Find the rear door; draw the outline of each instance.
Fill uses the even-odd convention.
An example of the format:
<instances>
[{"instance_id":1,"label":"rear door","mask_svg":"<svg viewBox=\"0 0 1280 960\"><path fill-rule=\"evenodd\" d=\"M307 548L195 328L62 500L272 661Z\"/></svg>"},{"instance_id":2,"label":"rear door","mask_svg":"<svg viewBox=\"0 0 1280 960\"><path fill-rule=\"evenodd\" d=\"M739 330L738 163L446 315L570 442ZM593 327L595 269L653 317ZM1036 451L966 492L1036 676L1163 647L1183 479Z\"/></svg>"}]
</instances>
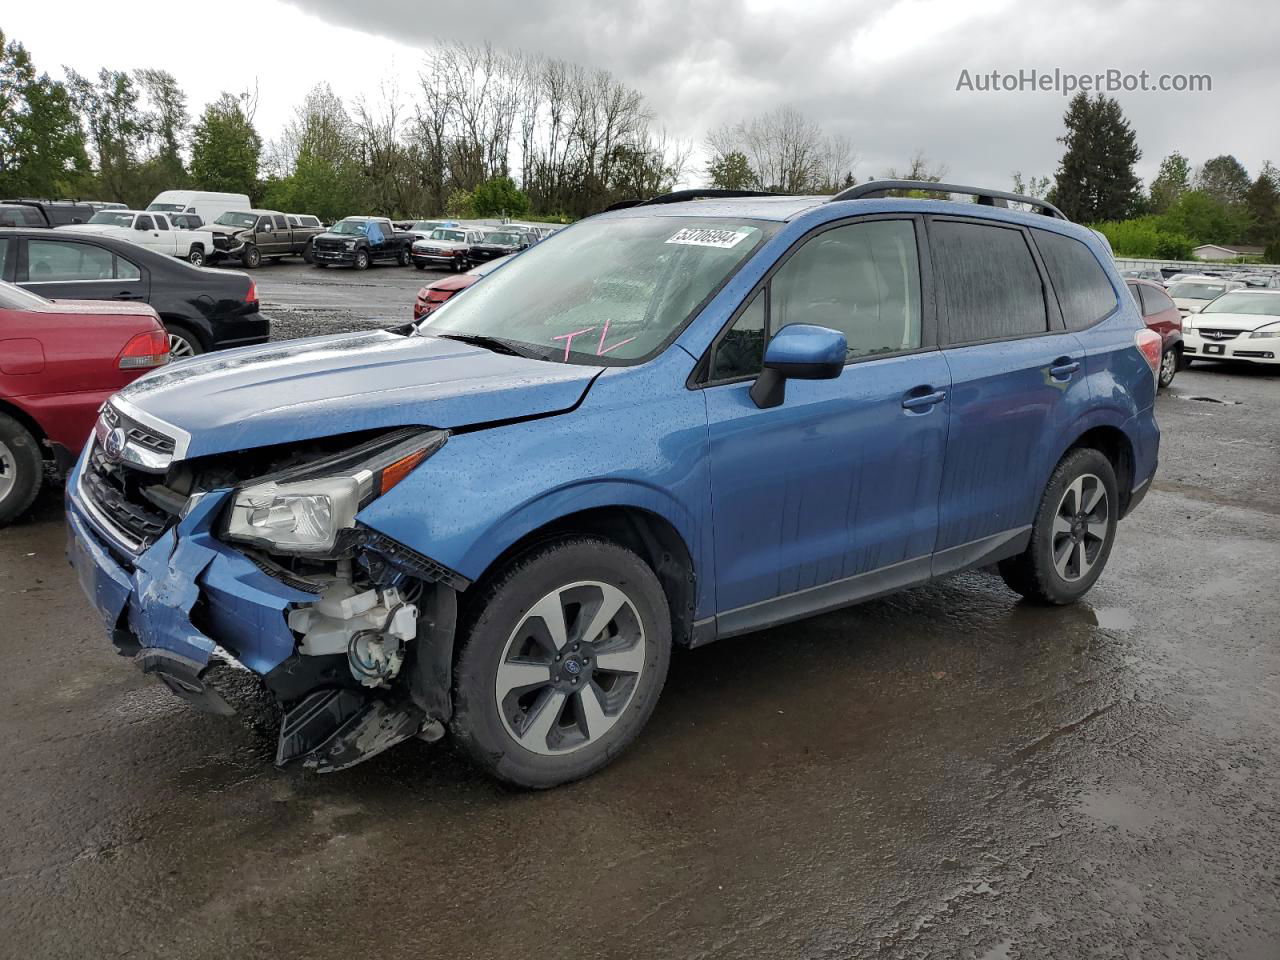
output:
<instances>
[{"instance_id":1,"label":"rear door","mask_svg":"<svg viewBox=\"0 0 1280 960\"><path fill-rule=\"evenodd\" d=\"M1088 406L1089 394L1082 343L1065 327L1039 257L1026 228L982 219L931 217L928 228L938 292L939 322L952 381L949 434L941 490L935 576L974 563L1000 549L1022 548L1050 472L1062 452L1058 447L1069 422Z\"/></svg>"},{"instance_id":2,"label":"rear door","mask_svg":"<svg viewBox=\"0 0 1280 960\"><path fill-rule=\"evenodd\" d=\"M708 411L719 630L725 636L834 606L927 577L937 531L938 499L947 429L948 368L939 350L920 219L911 217L861 218L817 229L788 255L746 302L711 348L704 392ZM810 322L844 331L850 352L842 375L832 381L789 380L782 405L760 410L749 396L768 338L784 325Z\"/></svg>"},{"instance_id":3,"label":"rear door","mask_svg":"<svg viewBox=\"0 0 1280 960\"><path fill-rule=\"evenodd\" d=\"M60 236L56 238L27 238L20 244L15 276L18 284L50 299L96 300L129 300L146 302L148 298L147 277L144 271L130 259L90 240Z\"/></svg>"}]
</instances>

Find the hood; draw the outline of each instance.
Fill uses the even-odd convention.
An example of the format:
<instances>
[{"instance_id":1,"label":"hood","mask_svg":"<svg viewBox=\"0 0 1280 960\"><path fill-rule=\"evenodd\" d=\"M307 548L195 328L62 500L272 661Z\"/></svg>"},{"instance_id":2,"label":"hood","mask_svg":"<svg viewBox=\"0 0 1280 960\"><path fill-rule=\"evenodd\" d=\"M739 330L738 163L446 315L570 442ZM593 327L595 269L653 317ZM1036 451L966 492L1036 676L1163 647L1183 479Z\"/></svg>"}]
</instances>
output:
<instances>
[{"instance_id":1,"label":"hood","mask_svg":"<svg viewBox=\"0 0 1280 960\"><path fill-rule=\"evenodd\" d=\"M227 225L209 223L197 229L211 232L216 235L231 236L244 232L253 232L254 227L242 227Z\"/></svg>"},{"instance_id":2,"label":"hood","mask_svg":"<svg viewBox=\"0 0 1280 960\"><path fill-rule=\"evenodd\" d=\"M67 224L59 225L55 229L64 231L91 234L126 233L133 233L132 228L108 224L94 224L82 223L80 224Z\"/></svg>"},{"instance_id":3,"label":"hood","mask_svg":"<svg viewBox=\"0 0 1280 960\"><path fill-rule=\"evenodd\" d=\"M1211 301L1207 299L1203 299L1179 297L1172 298L1175 305L1182 311L1193 313L1197 313L1206 305Z\"/></svg>"},{"instance_id":4,"label":"hood","mask_svg":"<svg viewBox=\"0 0 1280 960\"><path fill-rule=\"evenodd\" d=\"M576 405L601 367L555 363L509 356L455 341L429 337L405 337L384 330L273 343L204 355L154 371L121 391L121 396L135 407L190 434L186 455L190 457L364 430L413 425L454 428L481 423L563 412Z\"/></svg>"},{"instance_id":5,"label":"hood","mask_svg":"<svg viewBox=\"0 0 1280 960\"><path fill-rule=\"evenodd\" d=\"M420 246L441 249L462 249L470 246L466 242L460 241L421 239L414 242L415 247Z\"/></svg>"},{"instance_id":6,"label":"hood","mask_svg":"<svg viewBox=\"0 0 1280 960\"><path fill-rule=\"evenodd\" d=\"M480 247L487 249L498 250L508 250L513 251L518 249L518 244L497 243L493 242L483 241L474 245Z\"/></svg>"},{"instance_id":7,"label":"hood","mask_svg":"<svg viewBox=\"0 0 1280 960\"><path fill-rule=\"evenodd\" d=\"M1194 323L1195 327L1241 331L1252 331L1262 327L1280 323L1280 316L1230 313L1223 312L1207 314L1199 313L1195 318Z\"/></svg>"},{"instance_id":8,"label":"hood","mask_svg":"<svg viewBox=\"0 0 1280 960\"><path fill-rule=\"evenodd\" d=\"M465 288L477 281L481 277L468 273L464 273L445 277L422 288L419 292L419 297L426 297L429 291L457 291Z\"/></svg>"}]
</instances>

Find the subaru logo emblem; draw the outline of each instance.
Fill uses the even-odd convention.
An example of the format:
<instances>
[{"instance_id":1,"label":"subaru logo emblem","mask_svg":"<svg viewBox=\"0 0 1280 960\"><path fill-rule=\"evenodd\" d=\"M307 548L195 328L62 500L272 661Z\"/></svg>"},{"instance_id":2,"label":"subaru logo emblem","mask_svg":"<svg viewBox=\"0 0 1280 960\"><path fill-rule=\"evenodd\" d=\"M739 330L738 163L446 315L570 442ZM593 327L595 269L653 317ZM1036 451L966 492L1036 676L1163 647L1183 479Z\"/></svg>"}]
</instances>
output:
<instances>
[{"instance_id":1,"label":"subaru logo emblem","mask_svg":"<svg viewBox=\"0 0 1280 960\"><path fill-rule=\"evenodd\" d=\"M565 664L565 671L571 675L578 675L581 671L582 668L580 663L576 660L570 659Z\"/></svg>"},{"instance_id":2,"label":"subaru logo emblem","mask_svg":"<svg viewBox=\"0 0 1280 960\"><path fill-rule=\"evenodd\" d=\"M127 435L123 428L116 427L107 434L103 446L103 451L108 460L116 462L121 461L127 442Z\"/></svg>"}]
</instances>

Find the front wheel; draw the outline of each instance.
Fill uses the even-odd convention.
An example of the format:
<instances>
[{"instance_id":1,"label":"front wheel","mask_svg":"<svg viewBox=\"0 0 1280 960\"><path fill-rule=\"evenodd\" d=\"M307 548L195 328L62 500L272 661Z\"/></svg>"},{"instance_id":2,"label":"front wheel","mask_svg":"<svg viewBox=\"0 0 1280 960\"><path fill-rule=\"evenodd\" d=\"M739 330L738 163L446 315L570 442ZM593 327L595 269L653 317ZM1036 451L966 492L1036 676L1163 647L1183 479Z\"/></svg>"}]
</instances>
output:
<instances>
[{"instance_id":1,"label":"front wheel","mask_svg":"<svg viewBox=\"0 0 1280 960\"><path fill-rule=\"evenodd\" d=\"M1030 543L1023 553L999 562L999 572L1010 588L1033 602L1055 605L1069 604L1081 598L1100 577L1111 552L1119 517L1117 485L1114 470L1108 458L1093 448L1081 448L1070 451L1054 470L1044 493L1033 525Z\"/></svg>"},{"instance_id":2,"label":"front wheel","mask_svg":"<svg viewBox=\"0 0 1280 960\"><path fill-rule=\"evenodd\" d=\"M354 252L353 265L356 270L366 270L370 264L370 257L366 250L361 249Z\"/></svg>"},{"instance_id":3,"label":"front wheel","mask_svg":"<svg viewBox=\"0 0 1280 960\"><path fill-rule=\"evenodd\" d=\"M35 500L43 484L44 472L43 461L37 441L22 423L4 414L0 414L0 527L5 525L27 509Z\"/></svg>"},{"instance_id":4,"label":"front wheel","mask_svg":"<svg viewBox=\"0 0 1280 960\"><path fill-rule=\"evenodd\" d=\"M504 782L527 788L547 788L584 777L606 765L634 739L649 718L665 681L671 646L670 612L662 589L650 566L630 551L601 539L577 538L539 547L516 559L485 588L465 616L455 678L455 712L450 725L455 740L477 765Z\"/></svg>"},{"instance_id":5,"label":"front wheel","mask_svg":"<svg viewBox=\"0 0 1280 960\"><path fill-rule=\"evenodd\" d=\"M1175 348L1169 348L1163 352L1158 375L1158 384L1160 388L1167 388L1172 383L1180 365L1179 360L1180 351Z\"/></svg>"},{"instance_id":6,"label":"front wheel","mask_svg":"<svg viewBox=\"0 0 1280 960\"><path fill-rule=\"evenodd\" d=\"M262 257L260 250L255 246L249 245L241 252L241 265L247 269L256 269L261 265Z\"/></svg>"},{"instance_id":7,"label":"front wheel","mask_svg":"<svg viewBox=\"0 0 1280 960\"><path fill-rule=\"evenodd\" d=\"M206 257L203 247L197 245L192 247L189 252L187 259L190 264L197 267L201 267L205 265L206 261Z\"/></svg>"}]
</instances>

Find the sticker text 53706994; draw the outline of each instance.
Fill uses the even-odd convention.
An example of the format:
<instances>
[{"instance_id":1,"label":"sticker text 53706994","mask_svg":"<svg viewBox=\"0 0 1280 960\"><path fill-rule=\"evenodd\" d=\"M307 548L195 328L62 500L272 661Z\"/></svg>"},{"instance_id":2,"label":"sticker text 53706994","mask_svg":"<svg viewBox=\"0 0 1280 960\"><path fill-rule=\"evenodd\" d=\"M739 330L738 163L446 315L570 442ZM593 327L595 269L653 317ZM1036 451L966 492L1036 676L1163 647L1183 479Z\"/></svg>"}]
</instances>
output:
<instances>
[{"instance_id":1,"label":"sticker text 53706994","mask_svg":"<svg viewBox=\"0 0 1280 960\"><path fill-rule=\"evenodd\" d=\"M681 229L665 242L671 244L677 244L723 248L731 248L749 235L747 231L732 229L698 227Z\"/></svg>"}]
</instances>

